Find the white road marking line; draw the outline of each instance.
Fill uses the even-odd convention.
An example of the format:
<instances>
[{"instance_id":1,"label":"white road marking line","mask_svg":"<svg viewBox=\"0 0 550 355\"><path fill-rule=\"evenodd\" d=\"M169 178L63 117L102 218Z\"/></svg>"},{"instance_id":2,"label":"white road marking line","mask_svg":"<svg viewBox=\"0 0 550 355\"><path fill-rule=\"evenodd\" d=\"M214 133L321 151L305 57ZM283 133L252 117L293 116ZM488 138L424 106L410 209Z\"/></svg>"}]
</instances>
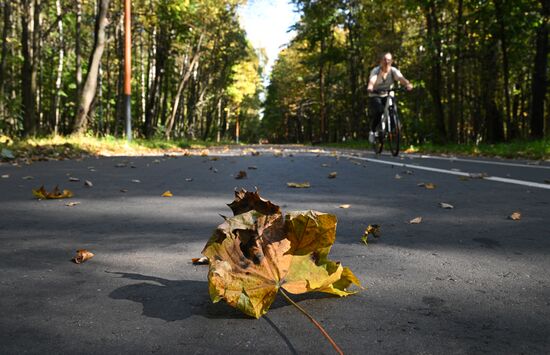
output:
<instances>
[{"instance_id":1,"label":"white road marking line","mask_svg":"<svg viewBox=\"0 0 550 355\"><path fill-rule=\"evenodd\" d=\"M463 158L449 157L450 158L435 156L427 155L407 154L406 157L426 159L443 160L463 162L483 164L496 165L506 166L527 168L550 169L550 166L529 164L511 163L480 160L467 159Z\"/></svg>"},{"instance_id":2,"label":"white road marking line","mask_svg":"<svg viewBox=\"0 0 550 355\"><path fill-rule=\"evenodd\" d=\"M470 177L470 173L466 172L462 172L442 169L423 166L388 161L377 159L368 158L349 155L345 154L340 156L342 157L366 161L382 164L392 165L395 166L408 168L428 171L440 173L454 175ZM546 189L550 190L550 184L545 184L532 182L514 179L497 177L495 176L490 176L486 177L483 177L483 180L488 180L519 185L538 188Z\"/></svg>"}]
</instances>

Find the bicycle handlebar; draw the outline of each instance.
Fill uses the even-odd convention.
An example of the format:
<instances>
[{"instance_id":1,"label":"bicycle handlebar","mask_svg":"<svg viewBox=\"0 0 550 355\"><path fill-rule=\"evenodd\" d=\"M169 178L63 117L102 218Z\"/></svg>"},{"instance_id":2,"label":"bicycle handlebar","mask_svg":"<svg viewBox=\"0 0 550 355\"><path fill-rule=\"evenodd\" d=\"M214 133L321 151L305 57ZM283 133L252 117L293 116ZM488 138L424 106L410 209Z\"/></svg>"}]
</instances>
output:
<instances>
[{"instance_id":1,"label":"bicycle handlebar","mask_svg":"<svg viewBox=\"0 0 550 355\"><path fill-rule=\"evenodd\" d=\"M379 94L388 94L391 92L405 92L407 91L406 88L402 87L397 87L399 88L394 88L387 90L374 90L370 93Z\"/></svg>"}]
</instances>

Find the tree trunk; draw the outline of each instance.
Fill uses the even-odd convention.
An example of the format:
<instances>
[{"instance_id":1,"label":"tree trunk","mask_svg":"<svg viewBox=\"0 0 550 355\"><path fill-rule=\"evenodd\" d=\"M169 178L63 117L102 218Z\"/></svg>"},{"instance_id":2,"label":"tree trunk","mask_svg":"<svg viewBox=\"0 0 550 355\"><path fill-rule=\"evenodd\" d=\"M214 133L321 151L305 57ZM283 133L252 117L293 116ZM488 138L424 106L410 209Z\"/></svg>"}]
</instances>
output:
<instances>
[{"instance_id":1,"label":"tree trunk","mask_svg":"<svg viewBox=\"0 0 550 355\"><path fill-rule=\"evenodd\" d=\"M430 0L425 9L426 20L429 43L430 56L431 62L431 80L429 88L434 104L437 135L434 140L438 143L443 143L447 136L445 125L445 117L441 94L443 81L441 63L441 42L439 38L440 34L439 29L439 24L437 18L437 12L434 1Z\"/></svg>"},{"instance_id":2,"label":"tree trunk","mask_svg":"<svg viewBox=\"0 0 550 355\"><path fill-rule=\"evenodd\" d=\"M80 41L81 33L82 11L82 0L76 0L76 12L75 35L75 54L76 76L76 99L79 100L81 94L82 84L82 58Z\"/></svg>"},{"instance_id":3,"label":"tree trunk","mask_svg":"<svg viewBox=\"0 0 550 355\"><path fill-rule=\"evenodd\" d=\"M21 77L22 84L21 88L22 92L22 100L24 136L36 135L36 102L37 74L34 42L35 20L35 0L22 0L23 9L21 14L22 24L22 49L23 61Z\"/></svg>"},{"instance_id":4,"label":"tree trunk","mask_svg":"<svg viewBox=\"0 0 550 355\"><path fill-rule=\"evenodd\" d=\"M96 93L98 79L99 65L105 45L105 30L108 24L107 14L109 6L109 0L99 0L99 10L96 17L95 32L93 51L90 57L87 75L78 106L77 116L74 124L73 131L78 134L81 134L85 132L87 128L89 110Z\"/></svg>"},{"instance_id":5,"label":"tree trunk","mask_svg":"<svg viewBox=\"0 0 550 355\"><path fill-rule=\"evenodd\" d=\"M504 83L505 107L505 119L507 131L506 137L509 139L511 135L511 104L509 88L509 73L508 50L506 31L505 24L505 13L502 8L502 0L494 0L495 9L495 13L499 28L498 34L499 36L502 55L502 66Z\"/></svg>"},{"instance_id":6,"label":"tree trunk","mask_svg":"<svg viewBox=\"0 0 550 355\"><path fill-rule=\"evenodd\" d=\"M535 139L542 138L544 134L544 101L548 82L546 77L549 40L549 24L548 19L550 15L550 4L546 0L541 0L541 22L536 33L536 50L532 83L532 98L531 127L530 136Z\"/></svg>"},{"instance_id":7,"label":"tree trunk","mask_svg":"<svg viewBox=\"0 0 550 355\"><path fill-rule=\"evenodd\" d=\"M64 44L63 23L61 19L61 0L56 0L56 13L58 16L59 44L59 55L58 62L57 75L55 83L55 90L53 104L53 112L54 118L53 127L54 135L57 135L59 131L60 113L60 98L62 78L64 61Z\"/></svg>"},{"instance_id":8,"label":"tree trunk","mask_svg":"<svg viewBox=\"0 0 550 355\"><path fill-rule=\"evenodd\" d=\"M6 65L6 61L8 49L8 36L9 30L11 26L11 0L9 0L4 2L3 7L3 18L2 41L2 47L0 57L0 94L3 101L4 95L4 85Z\"/></svg>"}]
</instances>

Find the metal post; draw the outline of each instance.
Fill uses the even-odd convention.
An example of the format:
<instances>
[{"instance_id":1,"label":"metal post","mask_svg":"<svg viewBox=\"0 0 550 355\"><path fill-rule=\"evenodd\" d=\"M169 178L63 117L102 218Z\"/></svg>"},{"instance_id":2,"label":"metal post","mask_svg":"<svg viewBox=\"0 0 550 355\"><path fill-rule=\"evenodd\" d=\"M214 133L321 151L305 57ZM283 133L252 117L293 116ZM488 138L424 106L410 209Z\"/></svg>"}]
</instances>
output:
<instances>
[{"instance_id":1,"label":"metal post","mask_svg":"<svg viewBox=\"0 0 550 355\"><path fill-rule=\"evenodd\" d=\"M131 0L124 0L124 103L125 107L126 129L126 136L128 141L132 141L131 112Z\"/></svg>"}]
</instances>

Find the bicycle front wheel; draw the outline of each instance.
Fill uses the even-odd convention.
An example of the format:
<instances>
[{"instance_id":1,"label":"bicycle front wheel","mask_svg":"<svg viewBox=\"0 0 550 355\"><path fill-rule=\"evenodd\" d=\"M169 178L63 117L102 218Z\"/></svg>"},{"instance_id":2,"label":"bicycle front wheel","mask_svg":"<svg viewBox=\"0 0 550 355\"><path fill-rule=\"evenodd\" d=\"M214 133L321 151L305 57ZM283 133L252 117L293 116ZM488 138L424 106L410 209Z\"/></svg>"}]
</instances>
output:
<instances>
[{"instance_id":1,"label":"bicycle front wheel","mask_svg":"<svg viewBox=\"0 0 550 355\"><path fill-rule=\"evenodd\" d=\"M399 120L395 112L390 113L391 126L389 127L389 131L387 136L389 148L393 156L397 156L399 154L400 144L400 127Z\"/></svg>"},{"instance_id":2,"label":"bicycle front wheel","mask_svg":"<svg viewBox=\"0 0 550 355\"><path fill-rule=\"evenodd\" d=\"M374 139L374 141L372 144L375 154L379 154L382 152L384 144L384 132L381 128L380 125L377 129Z\"/></svg>"}]
</instances>

